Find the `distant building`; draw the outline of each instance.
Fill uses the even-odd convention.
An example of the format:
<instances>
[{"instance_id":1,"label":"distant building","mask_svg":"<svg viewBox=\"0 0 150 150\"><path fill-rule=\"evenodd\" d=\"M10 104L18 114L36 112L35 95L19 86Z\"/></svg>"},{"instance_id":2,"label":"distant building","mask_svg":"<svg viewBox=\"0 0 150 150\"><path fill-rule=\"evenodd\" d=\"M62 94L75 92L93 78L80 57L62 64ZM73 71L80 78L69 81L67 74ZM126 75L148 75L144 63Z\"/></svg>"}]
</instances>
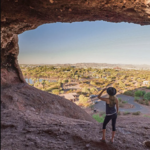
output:
<instances>
[{"instance_id":1,"label":"distant building","mask_svg":"<svg viewBox=\"0 0 150 150\"><path fill-rule=\"evenodd\" d=\"M116 70L121 70L121 68L117 66L118 67L112 68Z\"/></svg>"},{"instance_id":2,"label":"distant building","mask_svg":"<svg viewBox=\"0 0 150 150\"><path fill-rule=\"evenodd\" d=\"M150 86L150 81L143 81L143 85L148 86Z\"/></svg>"}]
</instances>

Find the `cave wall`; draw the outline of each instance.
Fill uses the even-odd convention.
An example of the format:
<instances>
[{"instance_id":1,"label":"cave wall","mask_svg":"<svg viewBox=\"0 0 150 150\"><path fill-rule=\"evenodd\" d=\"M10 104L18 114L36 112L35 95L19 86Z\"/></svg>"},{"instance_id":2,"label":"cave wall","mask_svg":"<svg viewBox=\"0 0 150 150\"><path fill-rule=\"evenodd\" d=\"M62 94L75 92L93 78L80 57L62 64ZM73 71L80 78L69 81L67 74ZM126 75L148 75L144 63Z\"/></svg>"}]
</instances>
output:
<instances>
[{"instance_id":1,"label":"cave wall","mask_svg":"<svg viewBox=\"0 0 150 150\"><path fill-rule=\"evenodd\" d=\"M40 25L47 23L64 22L68 22L91 21L102 20L110 22L125 22L134 23L142 25L150 25L150 0L1 0L1 72L2 70L1 77L1 84L4 85L15 83L25 82L18 64L17 57L19 53L18 40L17 35L27 30L34 29Z\"/></svg>"},{"instance_id":2,"label":"cave wall","mask_svg":"<svg viewBox=\"0 0 150 150\"><path fill-rule=\"evenodd\" d=\"M22 74L21 70L19 66L17 58L19 53L18 39L18 35L16 34L11 34L13 35L8 38L8 41L3 42L4 46L5 44L4 49L2 46L1 49L1 83L2 87L10 86L11 84L23 82L25 83L25 81Z\"/></svg>"}]
</instances>

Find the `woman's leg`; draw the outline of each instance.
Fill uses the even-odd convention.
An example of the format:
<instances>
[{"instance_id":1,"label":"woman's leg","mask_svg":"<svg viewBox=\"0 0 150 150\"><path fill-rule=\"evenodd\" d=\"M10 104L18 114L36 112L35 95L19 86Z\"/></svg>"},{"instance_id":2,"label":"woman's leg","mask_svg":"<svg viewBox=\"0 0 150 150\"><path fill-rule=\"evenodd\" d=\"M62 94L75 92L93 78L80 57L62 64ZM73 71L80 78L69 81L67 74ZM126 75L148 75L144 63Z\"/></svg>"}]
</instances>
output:
<instances>
[{"instance_id":1,"label":"woman's leg","mask_svg":"<svg viewBox=\"0 0 150 150\"><path fill-rule=\"evenodd\" d=\"M105 140L106 127L106 126L110 120L112 118L109 116L105 116L104 122L103 125L103 135L102 140Z\"/></svg>"},{"instance_id":2,"label":"woman's leg","mask_svg":"<svg viewBox=\"0 0 150 150\"><path fill-rule=\"evenodd\" d=\"M115 131L112 131L112 135L111 142L114 142L114 139Z\"/></svg>"},{"instance_id":3,"label":"woman's leg","mask_svg":"<svg viewBox=\"0 0 150 150\"><path fill-rule=\"evenodd\" d=\"M116 129L115 125L116 125L117 114L114 114L113 118L112 119L112 135L111 142L115 141L114 140L114 137Z\"/></svg>"},{"instance_id":4,"label":"woman's leg","mask_svg":"<svg viewBox=\"0 0 150 150\"><path fill-rule=\"evenodd\" d=\"M105 140L105 137L106 129L103 129L103 133L102 140Z\"/></svg>"}]
</instances>

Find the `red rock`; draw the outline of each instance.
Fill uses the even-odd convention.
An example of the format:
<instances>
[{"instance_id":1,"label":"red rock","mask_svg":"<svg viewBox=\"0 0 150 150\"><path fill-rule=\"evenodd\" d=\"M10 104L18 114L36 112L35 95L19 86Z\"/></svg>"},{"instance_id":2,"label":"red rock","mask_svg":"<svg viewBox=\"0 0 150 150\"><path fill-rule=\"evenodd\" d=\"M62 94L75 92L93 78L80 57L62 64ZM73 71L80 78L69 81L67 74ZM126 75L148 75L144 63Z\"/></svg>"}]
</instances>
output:
<instances>
[{"instance_id":1,"label":"red rock","mask_svg":"<svg viewBox=\"0 0 150 150\"><path fill-rule=\"evenodd\" d=\"M29 149L33 150L42 149L52 149L56 150L61 149L66 149L66 144L69 148L67 149L76 149L80 150L85 149L85 143L89 142L91 146L91 150L103 150L107 148L103 146L98 142L101 135L99 131L101 126L93 120L88 114L79 107L67 100L51 94L39 90L30 86L28 86L24 79L21 71L19 67L17 58L19 53L18 40L18 34L19 34L27 30L35 29L40 25L47 23L61 22L90 21L102 20L112 22L129 22L145 25L150 25L150 14L149 9L150 5L149 1L133 1L129 0L123 1L117 1L93 0L89 1L77 0L59 0L61 1L53 0L23 0L25 1L17 0L2 0L1 4L1 77L2 92L1 99L1 114L2 118L1 125L1 146L2 150L17 149L24 150ZM141 122L138 127L138 131L136 131L131 127L135 138L137 137L137 132L142 135L142 125L144 122L148 124L148 120L140 118ZM137 148L133 146L132 135L126 135L126 139L129 144L129 149ZM125 117L117 124L125 127L125 124L130 124L131 118L124 120ZM122 143L116 143L116 147L119 149L124 150ZM59 133L58 127L61 126L64 134ZM147 129L146 136L150 135L149 129ZM116 150L115 146L106 149ZM118 138L122 140L121 132L120 135L118 133ZM143 150L143 147L138 147L138 150ZM107 131L111 132L110 125ZM38 93L40 97L35 95ZM141 135L141 139L144 140L144 139ZM32 108L35 108L34 112ZM66 143L63 143L64 139ZM72 108L70 112L70 107ZM137 141L139 140L133 139Z\"/></svg>"}]
</instances>

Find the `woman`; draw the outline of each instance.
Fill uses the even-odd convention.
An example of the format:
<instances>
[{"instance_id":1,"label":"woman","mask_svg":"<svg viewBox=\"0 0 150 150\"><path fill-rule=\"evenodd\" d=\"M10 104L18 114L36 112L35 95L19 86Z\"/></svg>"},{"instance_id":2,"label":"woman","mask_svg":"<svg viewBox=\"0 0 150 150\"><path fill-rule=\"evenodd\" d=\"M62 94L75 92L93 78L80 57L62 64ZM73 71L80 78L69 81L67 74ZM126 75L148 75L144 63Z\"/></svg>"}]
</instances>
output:
<instances>
[{"instance_id":1,"label":"woman","mask_svg":"<svg viewBox=\"0 0 150 150\"><path fill-rule=\"evenodd\" d=\"M101 100L106 102L106 114L103 124L103 136L101 140L101 141L105 142L106 124L107 125L110 120L112 120L112 137L110 142L113 143L114 141L114 137L116 129L115 124L116 126L116 122L118 110L119 109L118 104L118 100L115 96L116 92L117 92L115 88L111 87L103 89L99 95L98 96L99 100L100 98ZM105 98L101 97L102 94L106 89L109 96L109 98ZM116 108L115 107L116 104ZM117 110L115 109L117 108Z\"/></svg>"}]
</instances>

